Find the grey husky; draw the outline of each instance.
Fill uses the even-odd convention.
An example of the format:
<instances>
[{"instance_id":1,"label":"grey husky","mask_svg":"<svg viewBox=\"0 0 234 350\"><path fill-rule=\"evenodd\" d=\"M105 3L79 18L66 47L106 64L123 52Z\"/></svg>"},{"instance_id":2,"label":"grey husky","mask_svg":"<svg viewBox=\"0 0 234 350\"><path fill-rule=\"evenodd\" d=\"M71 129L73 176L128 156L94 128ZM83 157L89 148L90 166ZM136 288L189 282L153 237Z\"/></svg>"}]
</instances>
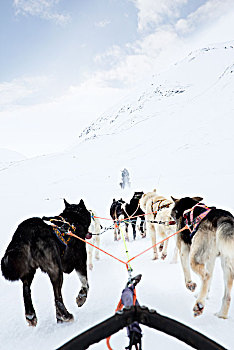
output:
<instances>
[{"instance_id":1,"label":"grey husky","mask_svg":"<svg viewBox=\"0 0 234 350\"><path fill-rule=\"evenodd\" d=\"M193 292L197 284L192 282L190 272L190 266L195 273L201 278L201 287L193 310L194 316L198 316L202 314L204 310L206 297L209 291L212 276L216 257L220 255L224 279L224 294L220 311L216 315L221 318L227 319L231 298L231 292L234 275L234 216L228 211L211 207L209 208L199 202L204 198L198 197L186 197L179 199L172 198L174 203L171 214L176 221L178 230L186 227L186 229L177 234L177 245L180 255L181 262L184 274L186 287Z\"/></svg>"}]
</instances>

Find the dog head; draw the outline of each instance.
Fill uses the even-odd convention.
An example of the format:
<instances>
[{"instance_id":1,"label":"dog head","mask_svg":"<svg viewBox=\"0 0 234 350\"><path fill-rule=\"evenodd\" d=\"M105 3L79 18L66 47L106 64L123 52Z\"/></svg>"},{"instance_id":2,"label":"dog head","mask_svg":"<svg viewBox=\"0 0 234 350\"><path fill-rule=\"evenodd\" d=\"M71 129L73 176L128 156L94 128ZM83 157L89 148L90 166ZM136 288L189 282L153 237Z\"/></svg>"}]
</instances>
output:
<instances>
[{"instance_id":1,"label":"dog head","mask_svg":"<svg viewBox=\"0 0 234 350\"><path fill-rule=\"evenodd\" d=\"M141 200L139 199L143 196L144 192L142 191L138 192L134 192L133 198L131 199L137 200Z\"/></svg>"},{"instance_id":2,"label":"dog head","mask_svg":"<svg viewBox=\"0 0 234 350\"><path fill-rule=\"evenodd\" d=\"M126 205L125 204L125 201L121 198L118 200L113 199L113 200L110 210L110 214L113 219L115 219L119 218L119 216L123 214L123 210L122 206Z\"/></svg>"},{"instance_id":3,"label":"dog head","mask_svg":"<svg viewBox=\"0 0 234 350\"><path fill-rule=\"evenodd\" d=\"M80 204L70 204L64 199L65 208L61 215L63 217L71 224L72 224L77 228L77 232L81 235L86 235L91 222L91 215L89 211L86 207L83 200L81 199L79 203Z\"/></svg>"},{"instance_id":4,"label":"dog head","mask_svg":"<svg viewBox=\"0 0 234 350\"><path fill-rule=\"evenodd\" d=\"M171 216L176 220L177 220L183 216L184 211L191 208L198 203L204 199L201 197L186 197L179 199L177 199L171 196L172 199L174 203L174 205L171 212Z\"/></svg>"}]
</instances>

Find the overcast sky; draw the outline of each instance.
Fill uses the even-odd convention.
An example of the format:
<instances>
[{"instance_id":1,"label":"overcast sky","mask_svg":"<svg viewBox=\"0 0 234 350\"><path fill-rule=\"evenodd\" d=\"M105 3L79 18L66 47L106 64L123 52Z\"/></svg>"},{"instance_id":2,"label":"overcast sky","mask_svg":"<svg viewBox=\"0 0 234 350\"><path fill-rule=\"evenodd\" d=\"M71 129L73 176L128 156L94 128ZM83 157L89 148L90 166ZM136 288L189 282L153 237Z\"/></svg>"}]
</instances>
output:
<instances>
[{"instance_id":1,"label":"overcast sky","mask_svg":"<svg viewBox=\"0 0 234 350\"><path fill-rule=\"evenodd\" d=\"M48 120L53 113L58 113L58 118L64 113L71 115L81 115L81 129L87 120L95 119L106 109L112 105L142 79L154 74L189 53L189 51L214 42L234 40L234 0L226 0L88 0L1 0L0 8L0 125L4 126L0 132L0 148L16 149L28 155L34 155L33 147L29 143L15 141L6 135L10 131L7 122L12 117L12 122L21 118L23 126L29 114L31 119L40 115L38 106L42 106L43 114ZM43 152L56 151L53 147L49 148L49 141L45 140ZM80 130L72 130L72 142ZM50 103L57 103L57 110L53 111ZM41 153L38 149L35 154Z\"/></svg>"}]
</instances>

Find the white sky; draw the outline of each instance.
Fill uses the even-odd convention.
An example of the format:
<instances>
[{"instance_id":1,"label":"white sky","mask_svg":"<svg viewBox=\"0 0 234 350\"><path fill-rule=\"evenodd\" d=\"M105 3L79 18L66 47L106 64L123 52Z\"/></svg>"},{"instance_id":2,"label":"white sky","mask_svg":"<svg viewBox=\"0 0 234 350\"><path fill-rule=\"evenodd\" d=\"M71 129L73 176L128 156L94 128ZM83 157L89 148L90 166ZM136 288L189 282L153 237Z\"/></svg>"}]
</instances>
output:
<instances>
[{"instance_id":1,"label":"white sky","mask_svg":"<svg viewBox=\"0 0 234 350\"><path fill-rule=\"evenodd\" d=\"M206 1L194 0L91 0L82 1L72 0L9 0L0 3L0 62L1 66L0 81L0 147L19 151L28 156L59 151L75 141L84 127L115 103L140 81L164 69L193 50L214 42L226 41L234 39L234 0L210 0ZM45 132L43 136L36 131L39 121L45 125Z\"/></svg>"}]
</instances>

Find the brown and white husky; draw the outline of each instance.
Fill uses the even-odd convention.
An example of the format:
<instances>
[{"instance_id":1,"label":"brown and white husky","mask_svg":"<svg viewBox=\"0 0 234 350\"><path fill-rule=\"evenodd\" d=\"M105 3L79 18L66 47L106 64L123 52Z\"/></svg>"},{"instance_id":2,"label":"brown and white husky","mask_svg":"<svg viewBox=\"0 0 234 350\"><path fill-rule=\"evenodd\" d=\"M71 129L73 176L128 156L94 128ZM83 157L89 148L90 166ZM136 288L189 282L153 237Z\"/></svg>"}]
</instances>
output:
<instances>
[{"instance_id":1,"label":"brown and white husky","mask_svg":"<svg viewBox=\"0 0 234 350\"><path fill-rule=\"evenodd\" d=\"M177 229L179 230L187 226L189 228L177 234L177 246L179 250L186 286L189 290L194 291L197 285L191 281L190 268L201 278L201 287L193 309L194 316L198 316L202 314L205 306L205 301L209 290L216 257L220 255L224 279L224 294L221 309L216 315L221 318L227 318L231 299L231 292L234 275L234 216L228 211L213 207L209 208L200 203L203 199L200 197L186 197L179 199L172 198L174 202L171 214L177 223Z\"/></svg>"}]
</instances>

